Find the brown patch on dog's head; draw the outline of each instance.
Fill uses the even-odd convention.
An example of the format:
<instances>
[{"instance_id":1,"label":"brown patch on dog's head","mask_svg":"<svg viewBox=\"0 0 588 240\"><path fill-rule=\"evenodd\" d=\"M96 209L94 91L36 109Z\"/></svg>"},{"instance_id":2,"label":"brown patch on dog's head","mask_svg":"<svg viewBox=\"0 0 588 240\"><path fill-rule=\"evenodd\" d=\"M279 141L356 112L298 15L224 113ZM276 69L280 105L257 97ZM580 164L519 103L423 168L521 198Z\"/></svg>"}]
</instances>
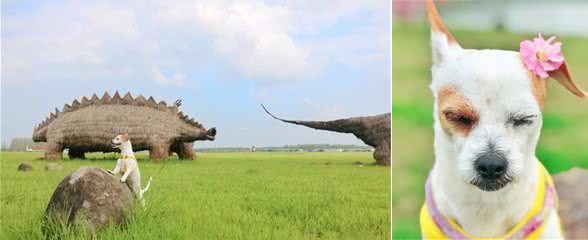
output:
<instances>
[{"instance_id":1,"label":"brown patch on dog's head","mask_svg":"<svg viewBox=\"0 0 588 240\"><path fill-rule=\"evenodd\" d=\"M435 5L434 0L428 0L427 3L427 16L429 20L430 26L431 24L431 30L437 32L443 33L447 38L448 43L456 43L455 39L451 34L448 29L443 22L439 14Z\"/></svg>"},{"instance_id":2,"label":"brown patch on dog's head","mask_svg":"<svg viewBox=\"0 0 588 240\"><path fill-rule=\"evenodd\" d=\"M128 141L129 139L129 137L128 133L125 133L121 135L121 139L124 141Z\"/></svg>"},{"instance_id":3,"label":"brown patch on dog's head","mask_svg":"<svg viewBox=\"0 0 588 240\"><path fill-rule=\"evenodd\" d=\"M438 108L438 116L441 126L445 132L451 135L467 136L472 129L479 121L479 115L470 102L453 86L444 86L439 89L437 100Z\"/></svg>"},{"instance_id":4,"label":"brown patch on dog's head","mask_svg":"<svg viewBox=\"0 0 588 240\"><path fill-rule=\"evenodd\" d=\"M531 87L532 93L534 96L541 110L543 108L546 98L547 82L545 79L541 79L534 74L530 71L528 71L531 81Z\"/></svg>"}]
</instances>

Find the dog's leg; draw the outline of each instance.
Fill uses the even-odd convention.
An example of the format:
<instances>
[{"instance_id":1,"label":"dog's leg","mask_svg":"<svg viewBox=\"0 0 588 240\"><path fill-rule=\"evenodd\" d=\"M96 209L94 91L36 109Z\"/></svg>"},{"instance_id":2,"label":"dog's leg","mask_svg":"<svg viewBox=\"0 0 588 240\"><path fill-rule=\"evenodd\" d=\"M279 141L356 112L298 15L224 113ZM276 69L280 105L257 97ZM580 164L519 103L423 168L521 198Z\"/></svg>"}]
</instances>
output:
<instances>
[{"instance_id":1,"label":"dog's leg","mask_svg":"<svg viewBox=\"0 0 588 240\"><path fill-rule=\"evenodd\" d=\"M143 207L145 205L143 197L143 192L141 189L141 176L140 171L136 170L130 175L130 180L129 178L130 183L129 185L135 196L140 202Z\"/></svg>"},{"instance_id":2,"label":"dog's leg","mask_svg":"<svg viewBox=\"0 0 588 240\"><path fill-rule=\"evenodd\" d=\"M129 168L128 168L126 172L123 175L120 180L121 182L125 182L129 176L134 170L135 169Z\"/></svg>"},{"instance_id":3,"label":"dog's leg","mask_svg":"<svg viewBox=\"0 0 588 240\"><path fill-rule=\"evenodd\" d=\"M114 169L115 170L110 171L112 170L106 170L110 173L114 175L118 174L120 172L121 168L121 164L122 162L120 158L119 160L118 158L117 163Z\"/></svg>"}]
</instances>

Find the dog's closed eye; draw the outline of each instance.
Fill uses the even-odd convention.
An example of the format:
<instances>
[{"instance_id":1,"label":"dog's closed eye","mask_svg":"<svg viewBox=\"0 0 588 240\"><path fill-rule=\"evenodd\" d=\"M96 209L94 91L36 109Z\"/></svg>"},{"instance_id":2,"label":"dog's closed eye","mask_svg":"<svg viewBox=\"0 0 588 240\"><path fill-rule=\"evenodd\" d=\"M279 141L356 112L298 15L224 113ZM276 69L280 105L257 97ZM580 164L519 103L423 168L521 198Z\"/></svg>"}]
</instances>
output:
<instances>
[{"instance_id":1,"label":"dog's closed eye","mask_svg":"<svg viewBox=\"0 0 588 240\"><path fill-rule=\"evenodd\" d=\"M466 115L457 113L450 111L446 111L445 113L444 111L445 118L452 124L464 127L470 127L474 124L475 124L474 120L470 117Z\"/></svg>"},{"instance_id":2,"label":"dog's closed eye","mask_svg":"<svg viewBox=\"0 0 588 240\"><path fill-rule=\"evenodd\" d=\"M520 116L514 115L509 118L508 122L513 124L514 128L515 127L530 125L533 123L533 119L538 115L530 115Z\"/></svg>"}]
</instances>

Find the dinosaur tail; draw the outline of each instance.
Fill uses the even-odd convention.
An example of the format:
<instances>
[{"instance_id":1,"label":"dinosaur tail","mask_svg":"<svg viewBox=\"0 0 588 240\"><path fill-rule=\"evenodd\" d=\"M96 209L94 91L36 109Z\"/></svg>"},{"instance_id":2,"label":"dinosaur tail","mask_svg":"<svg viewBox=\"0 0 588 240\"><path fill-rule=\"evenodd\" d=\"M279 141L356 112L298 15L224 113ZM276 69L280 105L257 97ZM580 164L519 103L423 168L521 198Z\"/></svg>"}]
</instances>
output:
<instances>
[{"instance_id":1,"label":"dinosaur tail","mask_svg":"<svg viewBox=\"0 0 588 240\"><path fill-rule=\"evenodd\" d=\"M275 116L267 110L262 103L262 107L266 113L275 119L284 122L309 127L315 129L331 131L345 133L353 133L361 127L362 121L360 118L355 118L341 119L330 121L309 121L289 120L280 118Z\"/></svg>"},{"instance_id":2,"label":"dinosaur tail","mask_svg":"<svg viewBox=\"0 0 588 240\"><path fill-rule=\"evenodd\" d=\"M152 183L153 178L151 175L148 181L146 186L141 191L141 195L148 191L148 190L150 187L151 181Z\"/></svg>"}]
</instances>

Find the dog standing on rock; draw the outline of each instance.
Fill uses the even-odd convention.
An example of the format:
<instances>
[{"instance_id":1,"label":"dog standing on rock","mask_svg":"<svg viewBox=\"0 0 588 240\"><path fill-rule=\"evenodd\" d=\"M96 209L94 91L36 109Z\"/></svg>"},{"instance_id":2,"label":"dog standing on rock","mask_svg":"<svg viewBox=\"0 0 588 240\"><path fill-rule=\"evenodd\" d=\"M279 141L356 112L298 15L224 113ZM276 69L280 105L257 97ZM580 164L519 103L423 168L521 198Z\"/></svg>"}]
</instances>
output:
<instances>
[{"instance_id":1,"label":"dog standing on rock","mask_svg":"<svg viewBox=\"0 0 588 240\"><path fill-rule=\"evenodd\" d=\"M120 181L127 184L131 189L134 193L136 198L141 202L142 206L146 205L144 204L143 194L149 189L151 182L153 178L150 177L146 186L144 189L141 189L141 176L137 161L134 155L131 142L128 133L124 133L124 134L116 136L111 143L113 148L119 148L121 152L121 156L118 160L115 169L111 171L109 170L107 171L115 175L122 171L123 175L120 180Z\"/></svg>"},{"instance_id":2,"label":"dog standing on rock","mask_svg":"<svg viewBox=\"0 0 588 240\"><path fill-rule=\"evenodd\" d=\"M546 96L546 82L550 77L556 80L572 93L583 98L588 97L572 79L561 51L561 43L554 42L555 38L544 39L541 35L533 40L520 42L520 51L484 50L463 49L451 35L442 21L432 0L427 1L427 12L431 27L431 44L433 60L431 89L435 97L434 114L434 132L435 162L427 181L425 189L426 200L421 212L420 221L423 237L429 239L464 239L487 238L516 239L563 239L557 209L557 195L550 175L536 157L535 152L542 124L542 110Z\"/></svg>"}]
</instances>

